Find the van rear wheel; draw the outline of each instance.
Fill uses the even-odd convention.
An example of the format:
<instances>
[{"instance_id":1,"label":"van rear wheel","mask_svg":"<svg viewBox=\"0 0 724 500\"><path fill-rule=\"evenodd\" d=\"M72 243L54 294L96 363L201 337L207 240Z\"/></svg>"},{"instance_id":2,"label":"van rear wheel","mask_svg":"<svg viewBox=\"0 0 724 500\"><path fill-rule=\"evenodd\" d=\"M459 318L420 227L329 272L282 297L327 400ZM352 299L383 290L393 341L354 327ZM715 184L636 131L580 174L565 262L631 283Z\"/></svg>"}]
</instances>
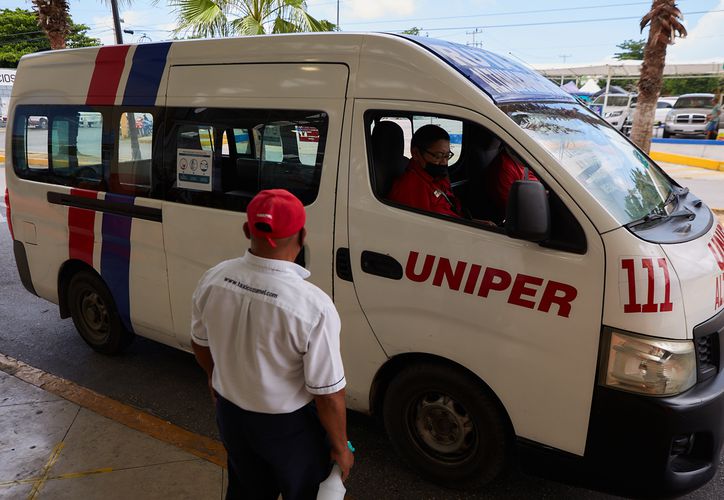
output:
<instances>
[{"instance_id":1,"label":"van rear wheel","mask_svg":"<svg viewBox=\"0 0 724 500\"><path fill-rule=\"evenodd\" d=\"M114 301L110 292L102 280L95 274L88 271L80 271L73 276L68 287L68 304L75 327L85 342L96 351L105 354L115 354L124 350L133 339L134 335L124 327Z\"/></svg>"},{"instance_id":2,"label":"van rear wheel","mask_svg":"<svg viewBox=\"0 0 724 500\"><path fill-rule=\"evenodd\" d=\"M487 389L469 375L448 366L433 364L422 364L407 368L392 381L385 395L383 414L388 436L396 450L406 461L424 477L446 486L461 489L476 489L490 483L503 473L510 459L512 441L504 411Z\"/></svg>"}]
</instances>

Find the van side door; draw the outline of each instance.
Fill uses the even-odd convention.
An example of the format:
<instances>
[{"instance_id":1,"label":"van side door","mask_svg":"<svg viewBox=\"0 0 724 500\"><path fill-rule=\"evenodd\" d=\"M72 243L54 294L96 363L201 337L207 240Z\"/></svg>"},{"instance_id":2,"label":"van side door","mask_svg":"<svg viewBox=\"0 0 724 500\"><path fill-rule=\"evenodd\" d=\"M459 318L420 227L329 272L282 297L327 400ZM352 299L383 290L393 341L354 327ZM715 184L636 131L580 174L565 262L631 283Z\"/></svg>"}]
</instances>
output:
<instances>
[{"instance_id":1,"label":"van side door","mask_svg":"<svg viewBox=\"0 0 724 500\"><path fill-rule=\"evenodd\" d=\"M163 208L165 241L174 328L178 342L187 349L190 345L191 296L202 274L221 261L242 256L249 245L242 231L247 203L259 190L275 188L285 188L301 199L307 210L307 243L297 262L311 271L311 281L332 296L332 255L337 166L349 68L340 64L296 64L244 64L171 66L168 81L165 155L166 201Z\"/></svg>"}]
</instances>

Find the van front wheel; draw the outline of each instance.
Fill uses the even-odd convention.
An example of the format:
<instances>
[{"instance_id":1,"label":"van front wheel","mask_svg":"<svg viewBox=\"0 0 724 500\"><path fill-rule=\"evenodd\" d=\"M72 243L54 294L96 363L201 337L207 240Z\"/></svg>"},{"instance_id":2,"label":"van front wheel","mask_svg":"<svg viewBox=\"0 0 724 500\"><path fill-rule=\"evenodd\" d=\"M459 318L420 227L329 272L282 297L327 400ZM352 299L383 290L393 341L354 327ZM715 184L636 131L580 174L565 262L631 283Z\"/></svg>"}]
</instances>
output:
<instances>
[{"instance_id":1,"label":"van front wheel","mask_svg":"<svg viewBox=\"0 0 724 500\"><path fill-rule=\"evenodd\" d=\"M121 352L133 339L133 334L124 327L110 292L102 280L96 275L88 271L80 271L73 276L68 287L68 304L75 327L85 342L96 351L106 354L115 354Z\"/></svg>"},{"instance_id":2,"label":"van front wheel","mask_svg":"<svg viewBox=\"0 0 724 500\"><path fill-rule=\"evenodd\" d=\"M508 430L507 418L499 404L484 386L467 374L448 366L433 364L425 364L408 367L391 382L384 399L384 421L388 436L396 450L408 463L425 477L449 487L464 489L476 489L492 482L505 470L509 460L512 439Z\"/></svg>"}]
</instances>

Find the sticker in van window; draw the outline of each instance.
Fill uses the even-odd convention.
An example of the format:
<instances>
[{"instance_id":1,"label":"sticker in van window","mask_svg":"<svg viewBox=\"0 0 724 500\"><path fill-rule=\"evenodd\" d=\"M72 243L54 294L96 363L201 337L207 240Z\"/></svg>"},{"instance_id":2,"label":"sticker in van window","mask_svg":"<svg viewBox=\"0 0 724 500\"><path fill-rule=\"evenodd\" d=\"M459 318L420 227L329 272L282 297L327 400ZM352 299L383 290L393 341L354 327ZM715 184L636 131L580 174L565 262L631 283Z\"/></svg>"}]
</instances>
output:
<instances>
[{"instance_id":1,"label":"sticker in van window","mask_svg":"<svg viewBox=\"0 0 724 500\"><path fill-rule=\"evenodd\" d=\"M511 274L506 270L458 261L453 264L449 259L432 255L420 256L419 252L410 251L405 269L405 276L413 282L424 283L431 279L432 286L441 287L444 283L448 289L465 293L474 294L483 299L501 294L505 296L508 304L537 310L546 313L552 312L559 316L568 318L572 310L572 305L579 291L573 286L552 280L546 280L540 277L521 274Z\"/></svg>"},{"instance_id":2,"label":"sticker in van window","mask_svg":"<svg viewBox=\"0 0 724 500\"><path fill-rule=\"evenodd\" d=\"M177 188L205 191L212 191L212 151L200 150L177 149Z\"/></svg>"},{"instance_id":3,"label":"sticker in van window","mask_svg":"<svg viewBox=\"0 0 724 500\"><path fill-rule=\"evenodd\" d=\"M624 313L648 313L669 312L673 311L672 293L669 266L666 258L629 256L620 258L619 273L619 293Z\"/></svg>"}]
</instances>

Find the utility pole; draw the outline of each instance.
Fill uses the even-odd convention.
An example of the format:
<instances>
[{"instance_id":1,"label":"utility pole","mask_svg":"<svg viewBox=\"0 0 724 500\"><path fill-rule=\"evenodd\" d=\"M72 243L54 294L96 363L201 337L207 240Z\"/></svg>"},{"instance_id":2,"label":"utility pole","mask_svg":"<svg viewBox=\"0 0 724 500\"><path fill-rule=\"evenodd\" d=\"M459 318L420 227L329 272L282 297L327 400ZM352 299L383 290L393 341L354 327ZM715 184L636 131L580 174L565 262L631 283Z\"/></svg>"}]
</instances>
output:
<instances>
[{"instance_id":1,"label":"utility pole","mask_svg":"<svg viewBox=\"0 0 724 500\"><path fill-rule=\"evenodd\" d=\"M563 64L565 65L567 57L568 58L573 56L569 55L563 54L564 55L559 55L563 60ZM562 73L561 78L560 85L562 86L564 83L564 76Z\"/></svg>"},{"instance_id":2,"label":"utility pole","mask_svg":"<svg viewBox=\"0 0 724 500\"><path fill-rule=\"evenodd\" d=\"M123 44L123 37L120 22L117 0L111 0L110 3L111 3L113 19L114 27L116 42L118 44Z\"/></svg>"},{"instance_id":3,"label":"utility pole","mask_svg":"<svg viewBox=\"0 0 724 500\"><path fill-rule=\"evenodd\" d=\"M482 30L478 28L474 28L476 29L470 32L466 32L466 35L472 35L472 43L467 43L468 46L470 46L478 48L482 48L483 44L482 42L476 42L475 38L476 34L482 34Z\"/></svg>"},{"instance_id":4,"label":"utility pole","mask_svg":"<svg viewBox=\"0 0 724 500\"><path fill-rule=\"evenodd\" d=\"M336 31L341 31L339 21L340 23L339 14L340 0L337 0L336 5Z\"/></svg>"}]
</instances>

